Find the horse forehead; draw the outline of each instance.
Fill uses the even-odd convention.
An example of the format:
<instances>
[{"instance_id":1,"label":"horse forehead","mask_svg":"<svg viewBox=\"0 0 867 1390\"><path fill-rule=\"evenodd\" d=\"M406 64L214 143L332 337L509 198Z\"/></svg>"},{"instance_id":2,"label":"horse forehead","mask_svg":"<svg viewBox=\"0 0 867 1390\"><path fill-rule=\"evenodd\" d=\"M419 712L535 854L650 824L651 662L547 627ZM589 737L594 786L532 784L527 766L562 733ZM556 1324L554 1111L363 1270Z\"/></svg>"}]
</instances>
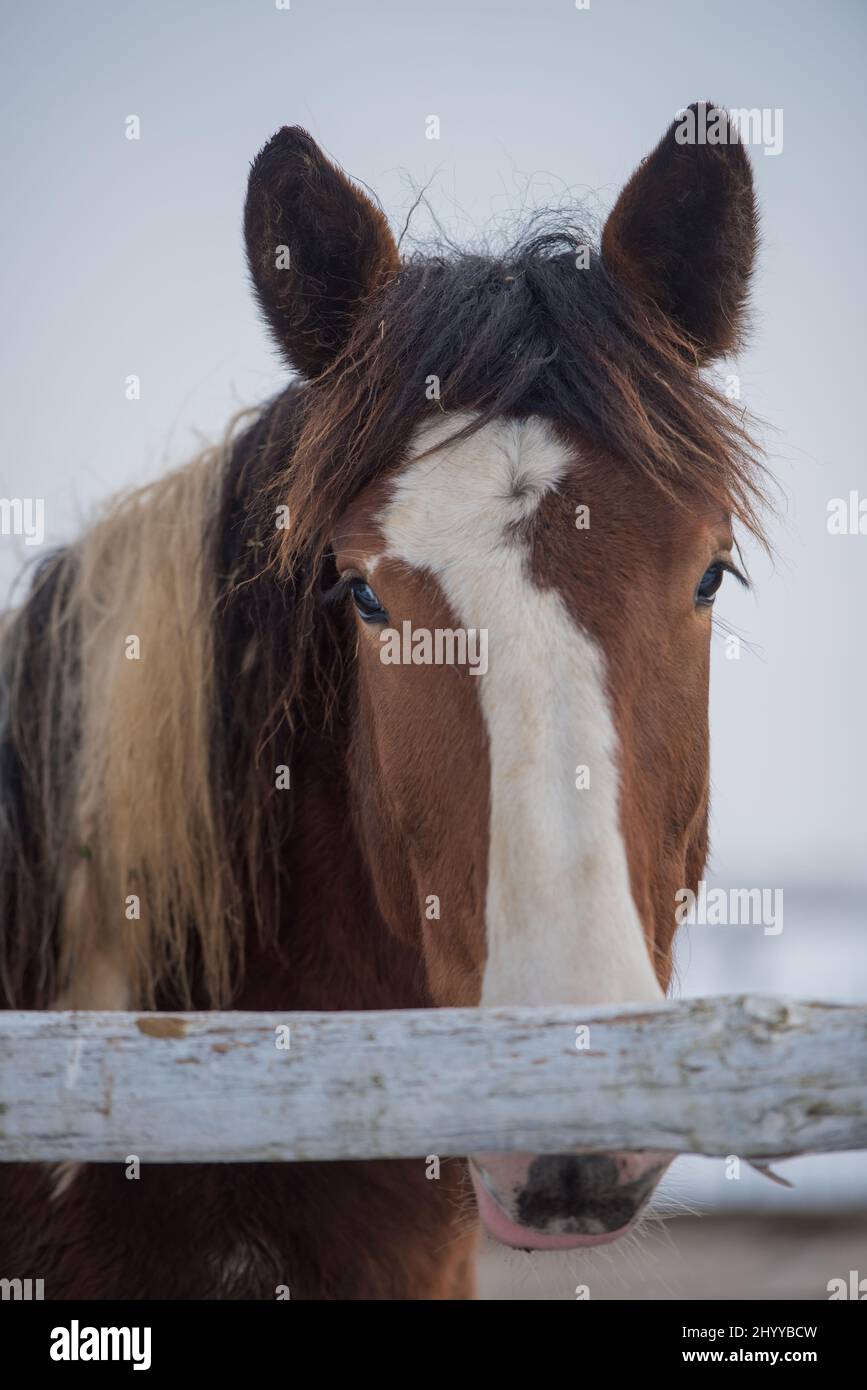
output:
<instances>
[{"instance_id":1,"label":"horse forehead","mask_svg":"<svg viewBox=\"0 0 867 1390\"><path fill-rule=\"evenodd\" d=\"M420 430L414 438L407 463L393 479L389 497L376 519L385 541L385 554L441 575L490 564L491 552L514 550L523 531L520 525L532 519L544 496L556 490L569 469L575 466L575 453L564 444L546 421L535 416L524 420L499 419L482 426L463 438L454 437L471 422L471 416L454 414Z\"/></svg>"}]
</instances>

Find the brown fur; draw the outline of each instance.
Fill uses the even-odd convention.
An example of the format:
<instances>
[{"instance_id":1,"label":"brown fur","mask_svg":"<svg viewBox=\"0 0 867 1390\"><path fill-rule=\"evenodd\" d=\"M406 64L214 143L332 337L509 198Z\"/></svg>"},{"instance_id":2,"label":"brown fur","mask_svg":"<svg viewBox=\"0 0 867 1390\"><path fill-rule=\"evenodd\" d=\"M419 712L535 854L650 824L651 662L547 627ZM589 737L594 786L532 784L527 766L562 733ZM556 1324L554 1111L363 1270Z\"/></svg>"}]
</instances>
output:
<instances>
[{"instance_id":1,"label":"brown fur","mask_svg":"<svg viewBox=\"0 0 867 1390\"><path fill-rule=\"evenodd\" d=\"M438 409L476 411L474 427L498 416L545 415L575 451L575 476L540 508L533 535L533 580L556 589L606 655L621 756L623 828L634 894L661 982L669 980L674 886L696 883L706 856L708 627L692 604L696 578L727 538L730 516L756 531L761 487L756 457L739 417L697 369L739 336L756 236L748 162L741 148L674 150L672 131L627 187L588 270L576 272L571 234L536 235L503 257L443 256L401 263L381 213L324 159L305 131L284 130L265 149L252 170L246 218L249 264L264 312L290 362L310 379L267 407L238 439L116 507L78 543L46 564L3 639L0 759L0 980L6 1007L234 1007L283 1010L415 1007L479 1001L483 965L488 775L484 728L471 678L450 668L407 668L383 695L340 572L376 547L375 514L417 428ZM47 1297L273 1297L279 1284L307 1298L434 1298L471 1296L473 1236L462 1161L446 1162L440 1182L427 1181L422 1162L164 1167L144 1162L141 1182L127 1182L119 1161L66 1175L51 1200L56 1174L11 1164L0 1181L0 1273L45 1278ZM434 582L392 566L386 580L421 625L450 626L452 616ZM450 932L429 930L421 908L432 883L448 885ZM578 566L569 518L581 500L607 523L586 533ZM430 402L423 386L430 371L442 379L442 401ZM124 640L139 635L142 660L127 661ZM141 920L126 920L128 895L141 897ZM291 791L275 786L279 766L290 767ZM287 506L291 525L278 532L275 508ZM275 253L288 245L290 269L277 269ZM701 263L681 273L696 243Z\"/></svg>"}]
</instances>

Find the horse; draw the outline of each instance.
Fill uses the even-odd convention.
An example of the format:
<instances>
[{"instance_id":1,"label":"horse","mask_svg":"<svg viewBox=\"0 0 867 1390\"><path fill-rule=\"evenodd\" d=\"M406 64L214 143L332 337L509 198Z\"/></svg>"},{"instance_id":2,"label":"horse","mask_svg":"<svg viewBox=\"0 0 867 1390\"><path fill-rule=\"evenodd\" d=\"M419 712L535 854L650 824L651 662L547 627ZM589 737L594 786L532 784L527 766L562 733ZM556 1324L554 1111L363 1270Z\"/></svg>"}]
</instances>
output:
<instances>
[{"instance_id":1,"label":"horse","mask_svg":"<svg viewBox=\"0 0 867 1390\"><path fill-rule=\"evenodd\" d=\"M658 1003L671 985L676 891L699 882L708 852L708 680L714 597L728 572L741 578L734 527L760 536L764 464L738 409L719 389L709 366L742 342L758 233L750 158L722 112L717 143L684 140L676 121L629 179L595 242L561 222L532 223L506 251L437 248L403 254L380 207L298 127L280 129L251 164L244 216L246 254L257 304L292 374L278 397L232 422L224 439L171 475L110 503L79 539L42 560L2 636L0 764L0 983L4 1008L346 1010L563 1004ZM122 1152L116 1164L6 1165L0 1201L0 1269L43 1277L49 1299L266 1299L414 1299L471 1299L480 1227L508 1246L540 1251L601 1245L633 1229L672 1154L642 1152L445 1155L435 1181L422 1160L148 1165L130 1182Z\"/></svg>"}]
</instances>

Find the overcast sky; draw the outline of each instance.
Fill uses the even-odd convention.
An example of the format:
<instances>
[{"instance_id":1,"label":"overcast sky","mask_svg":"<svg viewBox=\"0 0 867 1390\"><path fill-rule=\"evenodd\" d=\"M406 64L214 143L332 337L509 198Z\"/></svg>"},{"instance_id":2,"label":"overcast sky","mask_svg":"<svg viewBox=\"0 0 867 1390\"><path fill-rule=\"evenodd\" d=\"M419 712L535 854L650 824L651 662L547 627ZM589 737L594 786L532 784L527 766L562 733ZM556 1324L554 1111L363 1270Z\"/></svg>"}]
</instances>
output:
<instances>
[{"instance_id":1,"label":"overcast sky","mask_svg":"<svg viewBox=\"0 0 867 1390\"><path fill-rule=\"evenodd\" d=\"M603 216L626 178L682 106L697 98L783 112L781 152L753 151L764 229L751 348L736 365L745 404L774 427L766 437L784 494L781 516L772 526L777 564L753 558L754 595L726 586L718 611L752 646L729 662L717 637L712 699L715 870L732 884L865 884L865 619L867 536L830 536L826 524L829 499L867 493L864 451L865 6L857 0L729 0L724 4L679 0L593 0L585 12L569 0L436 0L295 0L283 11L269 0L5 5L6 74L0 87L6 200L0 233L4 312L1 495L45 497L47 543L70 537L96 501L184 460L202 437L216 437L233 410L276 390L286 378L254 313L243 265L240 220L248 162L280 124L301 122L345 169L376 191L396 228L422 184L445 229L463 237L532 206L575 197ZM0 580L5 588L27 551L16 538L0 538ZM123 382L133 372L142 378L141 401L126 401ZM124 138L130 114L142 122L139 141ZM425 138L428 116L440 118L440 140Z\"/></svg>"}]
</instances>

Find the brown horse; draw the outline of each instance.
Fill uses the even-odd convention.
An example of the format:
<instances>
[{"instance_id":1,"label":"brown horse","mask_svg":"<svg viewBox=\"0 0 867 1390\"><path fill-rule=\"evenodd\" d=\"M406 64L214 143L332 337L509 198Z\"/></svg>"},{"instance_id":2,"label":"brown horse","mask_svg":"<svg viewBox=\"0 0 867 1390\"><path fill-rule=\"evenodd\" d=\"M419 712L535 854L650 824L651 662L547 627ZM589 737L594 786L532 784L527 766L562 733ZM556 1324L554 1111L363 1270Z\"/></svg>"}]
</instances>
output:
<instances>
[{"instance_id":1,"label":"brown horse","mask_svg":"<svg viewBox=\"0 0 867 1390\"><path fill-rule=\"evenodd\" d=\"M762 469L736 415L701 369L739 341L757 235L750 164L724 118L718 143L689 143L676 122L622 191L596 250L573 230L536 230L503 256L452 254L402 259L381 211L297 128L280 130L251 167L245 241L255 290L277 342L301 380L186 469L115 504L79 542L44 562L3 640L0 764L1 979L6 1007L323 1010L661 1000L670 980L676 891L699 881L707 852L709 651L713 597L733 561L733 519L756 531ZM472 1294L476 1201L486 1227L507 1244L539 1249L600 1243L629 1229L668 1162L664 1153L479 1156L449 1159L434 1182L421 1161L175 1166L143 1163L141 1180L128 1181L123 1149L116 1165L5 1168L0 1199L0 1274L44 1279L47 1298L273 1298L279 1285L301 1298L447 1298Z\"/></svg>"}]
</instances>

